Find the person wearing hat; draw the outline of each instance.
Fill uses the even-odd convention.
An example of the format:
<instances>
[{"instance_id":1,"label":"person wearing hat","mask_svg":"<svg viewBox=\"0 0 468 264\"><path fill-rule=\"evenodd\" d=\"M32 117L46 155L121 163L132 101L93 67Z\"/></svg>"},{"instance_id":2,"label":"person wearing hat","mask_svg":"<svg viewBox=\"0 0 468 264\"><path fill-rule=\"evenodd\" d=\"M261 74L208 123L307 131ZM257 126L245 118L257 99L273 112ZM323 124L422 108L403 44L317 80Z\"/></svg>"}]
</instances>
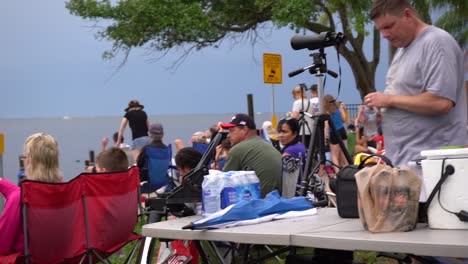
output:
<instances>
[{"instance_id":1,"label":"person wearing hat","mask_svg":"<svg viewBox=\"0 0 468 264\"><path fill-rule=\"evenodd\" d=\"M131 147L133 155L135 160L137 160L140 153L142 147L148 144L150 140L148 136L148 130L150 123L147 115L145 111L143 111L144 106L140 104L138 100L131 100L125 110L126 113L122 119L118 135L118 139L115 143L115 147L117 147L122 143L123 139L123 135L128 122L132 132L132 142Z\"/></svg>"},{"instance_id":2,"label":"person wearing hat","mask_svg":"<svg viewBox=\"0 0 468 264\"><path fill-rule=\"evenodd\" d=\"M221 123L220 126L224 129L230 129L227 137L231 143L232 147L229 152L224 166L222 171L243 170L254 170L260 181L261 197L276 189L281 193L281 189L282 155L270 144L257 135L256 126L254 121L249 115L239 113L235 115L229 123Z\"/></svg>"},{"instance_id":3,"label":"person wearing hat","mask_svg":"<svg viewBox=\"0 0 468 264\"><path fill-rule=\"evenodd\" d=\"M165 144L164 144L162 140L164 136L164 132L163 125L159 123L155 123L150 126L149 133L151 139L150 143L146 145L141 149L141 153L145 153L145 151L148 146L156 148L166 149L169 147ZM147 159L146 155L142 154L144 155L139 155L137 161L137 166L139 167L140 171L140 180L142 181L146 181L148 180L147 169Z\"/></svg>"}]
</instances>

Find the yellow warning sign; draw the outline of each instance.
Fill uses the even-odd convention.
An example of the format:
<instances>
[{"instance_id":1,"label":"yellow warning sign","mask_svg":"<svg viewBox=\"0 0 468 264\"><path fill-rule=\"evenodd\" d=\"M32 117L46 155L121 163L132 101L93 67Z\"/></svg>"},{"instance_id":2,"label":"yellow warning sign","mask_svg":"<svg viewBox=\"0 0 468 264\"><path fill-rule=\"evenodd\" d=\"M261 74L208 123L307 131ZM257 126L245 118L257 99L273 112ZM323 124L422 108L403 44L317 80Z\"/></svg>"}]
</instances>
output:
<instances>
[{"instance_id":1,"label":"yellow warning sign","mask_svg":"<svg viewBox=\"0 0 468 264\"><path fill-rule=\"evenodd\" d=\"M283 83L282 82L282 74L281 55L279 54L272 54L264 53L263 56L264 79L264 83L279 84Z\"/></svg>"}]
</instances>

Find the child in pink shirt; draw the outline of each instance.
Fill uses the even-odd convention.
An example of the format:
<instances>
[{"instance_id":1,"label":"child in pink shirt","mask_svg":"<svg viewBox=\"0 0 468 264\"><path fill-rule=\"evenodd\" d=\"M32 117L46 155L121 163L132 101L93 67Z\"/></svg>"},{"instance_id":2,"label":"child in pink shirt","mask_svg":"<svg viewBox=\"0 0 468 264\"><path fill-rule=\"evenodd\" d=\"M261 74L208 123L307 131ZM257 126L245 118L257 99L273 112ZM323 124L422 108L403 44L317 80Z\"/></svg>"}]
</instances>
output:
<instances>
[{"instance_id":1,"label":"child in pink shirt","mask_svg":"<svg viewBox=\"0 0 468 264\"><path fill-rule=\"evenodd\" d=\"M3 213L0 217L0 233L2 238L0 240L0 255L6 255L10 254L14 252L21 252L24 248L23 227L22 222L20 218L21 214L20 213L20 188L4 179L0 179L0 192L6 199L6 201Z\"/></svg>"}]
</instances>

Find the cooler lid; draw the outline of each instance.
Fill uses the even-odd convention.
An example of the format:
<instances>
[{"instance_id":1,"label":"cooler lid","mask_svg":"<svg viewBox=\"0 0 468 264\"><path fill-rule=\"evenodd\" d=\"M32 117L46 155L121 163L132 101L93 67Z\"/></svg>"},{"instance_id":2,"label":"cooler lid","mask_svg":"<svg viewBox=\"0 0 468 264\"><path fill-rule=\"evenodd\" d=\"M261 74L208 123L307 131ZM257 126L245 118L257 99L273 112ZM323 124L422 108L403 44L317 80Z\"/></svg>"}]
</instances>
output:
<instances>
[{"instance_id":1,"label":"cooler lid","mask_svg":"<svg viewBox=\"0 0 468 264\"><path fill-rule=\"evenodd\" d=\"M468 158L468 148L449 148L447 149L443 149L425 150L421 151L421 156L427 157L427 159L433 159L454 158Z\"/></svg>"}]
</instances>

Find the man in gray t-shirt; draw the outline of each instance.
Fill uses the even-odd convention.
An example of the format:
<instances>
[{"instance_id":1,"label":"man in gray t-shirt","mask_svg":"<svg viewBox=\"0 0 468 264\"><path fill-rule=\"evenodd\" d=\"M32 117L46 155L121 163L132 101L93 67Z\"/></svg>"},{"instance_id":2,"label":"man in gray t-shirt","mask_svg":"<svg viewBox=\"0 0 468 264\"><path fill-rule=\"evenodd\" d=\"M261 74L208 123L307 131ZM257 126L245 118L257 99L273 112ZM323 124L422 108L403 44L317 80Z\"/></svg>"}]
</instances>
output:
<instances>
[{"instance_id":1,"label":"man in gray t-shirt","mask_svg":"<svg viewBox=\"0 0 468 264\"><path fill-rule=\"evenodd\" d=\"M463 54L457 42L446 31L424 23L418 16L416 12L407 1L392 1L378 0L373 3L371 17L384 38L388 39L392 45L398 48L387 74L386 85L384 93L377 92L366 95L364 101L367 106L381 108L383 134L385 138L385 153L396 166L407 165L411 160L418 159L422 150L435 149L443 146L468 145L466 92L463 86Z\"/></svg>"}]
</instances>

